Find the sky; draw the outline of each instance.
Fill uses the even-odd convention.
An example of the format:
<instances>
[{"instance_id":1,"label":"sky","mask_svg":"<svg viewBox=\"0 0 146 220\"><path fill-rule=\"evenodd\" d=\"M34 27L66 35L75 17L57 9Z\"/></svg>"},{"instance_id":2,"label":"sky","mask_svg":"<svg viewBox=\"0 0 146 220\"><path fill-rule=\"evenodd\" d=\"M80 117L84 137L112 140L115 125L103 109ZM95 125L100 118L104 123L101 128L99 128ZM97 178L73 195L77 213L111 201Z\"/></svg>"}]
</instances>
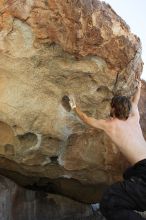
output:
<instances>
[{"instance_id":1,"label":"sky","mask_svg":"<svg viewBox=\"0 0 146 220\"><path fill-rule=\"evenodd\" d=\"M111 5L111 6L121 18L125 20L125 21L130 27L132 32L138 36L139 37L140 37L142 44L142 58L144 63L144 67L143 72L141 78L145 80L146 80L146 0L103 0L107 3Z\"/></svg>"}]
</instances>

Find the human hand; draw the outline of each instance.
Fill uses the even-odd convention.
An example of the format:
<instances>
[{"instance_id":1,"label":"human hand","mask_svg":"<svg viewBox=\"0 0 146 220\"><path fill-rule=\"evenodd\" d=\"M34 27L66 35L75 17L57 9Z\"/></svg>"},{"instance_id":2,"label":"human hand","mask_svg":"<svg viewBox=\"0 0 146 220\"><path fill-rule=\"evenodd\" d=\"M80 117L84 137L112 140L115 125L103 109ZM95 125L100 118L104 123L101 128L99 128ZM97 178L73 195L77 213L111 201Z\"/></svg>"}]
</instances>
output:
<instances>
[{"instance_id":1,"label":"human hand","mask_svg":"<svg viewBox=\"0 0 146 220\"><path fill-rule=\"evenodd\" d=\"M69 96L69 102L71 109L77 108L76 107L76 105L75 100L73 96Z\"/></svg>"}]
</instances>

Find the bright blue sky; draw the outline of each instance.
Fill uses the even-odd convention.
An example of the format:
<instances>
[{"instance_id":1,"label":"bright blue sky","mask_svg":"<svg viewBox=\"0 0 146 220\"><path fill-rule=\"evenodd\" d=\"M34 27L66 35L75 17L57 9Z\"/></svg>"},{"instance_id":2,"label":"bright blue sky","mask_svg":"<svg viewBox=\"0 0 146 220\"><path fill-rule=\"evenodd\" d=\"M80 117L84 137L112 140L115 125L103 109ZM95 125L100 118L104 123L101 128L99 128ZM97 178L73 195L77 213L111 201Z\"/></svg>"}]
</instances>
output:
<instances>
[{"instance_id":1,"label":"bright blue sky","mask_svg":"<svg viewBox=\"0 0 146 220\"><path fill-rule=\"evenodd\" d=\"M123 18L130 27L132 32L138 36L139 37L140 37L142 44L142 56L144 64L143 75L142 73L142 78L146 80L146 0L103 0L106 2L110 4L112 8L116 11L117 14Z\"/></svg>"}]
</instances>

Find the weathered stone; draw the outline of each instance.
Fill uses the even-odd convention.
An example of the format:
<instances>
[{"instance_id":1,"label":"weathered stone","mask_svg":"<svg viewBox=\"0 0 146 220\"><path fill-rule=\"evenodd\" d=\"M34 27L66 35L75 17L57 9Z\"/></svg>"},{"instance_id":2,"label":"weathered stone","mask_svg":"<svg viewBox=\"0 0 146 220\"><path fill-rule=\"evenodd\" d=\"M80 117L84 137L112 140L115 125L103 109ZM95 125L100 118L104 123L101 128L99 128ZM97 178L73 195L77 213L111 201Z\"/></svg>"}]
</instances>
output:
<instances>
[{"instance_id":1,"label":"weathered stone","mask_svg":"<svg viewBox=\"0 0 146 220\"><path fill-rule=\"evenodd\" d=\"M56 186L55 191L74 198L86 202L98 201L103 188L114 181L121 179L123 170L127 167L127 162L118 151L116 147L103 132L92 129L83 123L70 109L68 105L68 95L73 94L79 107L87 114L98 119L108 117L110 108L110 99L117 94L122 94L130 97L136 92L136 77L140 77L142 71L141 46L140 39L130 32L129 28L121 18L106 3L96 0L63 1L55 0L27 0L21 1L9 0L0 2L0 117L0 155L0 173L9 177L24 186L29 185L28 182L19 181L19 175L24 175L28 178L30 185L38 185L37 178L46 178L48 185L57 180L63 182ZM143 105L145 98L143 94L141 103L142 127L145 134L145 119ZM91 193L93 186L97 189L96 196ZM59 186L66 181L68 185ZM73 190L78 184L78 191ZM87 187L88 194L83 191Z\"/></svg>"},{"instance_id":2,"label":"weathered stone","mask_svg":"<svg viewBox=\"0 0 146 220\"><path fill-rule=\"evenodd\" d=\"M146 103L146 83L143 79L142 84L142 89L141 96L139 104L139 108L140 116L141 116L140 123L142 128L143 134L146 140L146 109L145 111Z\"/></svg>"},{"instance_id":3,"label":"weathered stone","mask_svg":"<svg viewBox=\"0 0 146 220\"><path fill-rule=\"evenodd\" d=\"M57 219L64 220L82 219L87 220L100 220L104 218L97 211L93 211L91 205L80 203L64 197L58 195L48 194L27 190L18 186L11 181L4 177L0 176L0 219L3 220L9 219L16 220L24 220L28 219L33 220L59 220Z\"/></svg>"},{"instance_id":4,"label":"weathered stone","mask_svg":"<svg viewBox=\"0 0 146 220\"><path fill-rule=\"evenodd\" d=\"M48 194L36 191L28 190L24 189L17 185L13 182L2 176L0 176L0 219L3 220L9 219L16 220L24 220L28 219L33 220L71 220L106 220L101 214L98 209L99 205L97 204L84 204L67 198L62 196L52 194ZM146 213L140 213L145 217L146 217Z\"/></svg>"}]
</instances>

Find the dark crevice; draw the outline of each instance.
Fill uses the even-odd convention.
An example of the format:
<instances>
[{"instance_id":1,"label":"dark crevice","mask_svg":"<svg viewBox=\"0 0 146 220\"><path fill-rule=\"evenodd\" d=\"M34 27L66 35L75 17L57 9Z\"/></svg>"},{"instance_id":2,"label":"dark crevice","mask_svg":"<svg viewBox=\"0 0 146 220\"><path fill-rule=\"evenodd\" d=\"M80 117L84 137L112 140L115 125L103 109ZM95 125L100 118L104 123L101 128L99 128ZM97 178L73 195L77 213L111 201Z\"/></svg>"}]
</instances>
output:
<instances>
[{"instance_id":1,"label":"dark crevice","mask_svg":"<svg viewBox=\"0 0 146 220\"><path fill-rule=\"evenodd\" d=\"M51 156L50 159L52 163L57 163L58 165L58 156Z\"/></svg>"},{"instance_id":2,"label":"dark crevice","mask_svg":"<svg viewBox=\"0 0 146 220\"><path fill-rule=\"evenodd\" d=\"M116 92L117 85L119 78L120 73L117 73L114 85L113 89L112 93L113 91L113 95L115 95L115 90Z\"/></svg>"},{"instance_id":3,"label":"dark crevice","mask_svg":"<svg viewBox=\"0 0 146 220\"><path fill-rule=\"evenodd\" d=\"M71 110L71 108L69 102L70 99L69 98L66 94L64 97L63 95L62 102L61 100L62 105L65 109L66 111L70 112Z\"/></svg>"}]
</instances>

